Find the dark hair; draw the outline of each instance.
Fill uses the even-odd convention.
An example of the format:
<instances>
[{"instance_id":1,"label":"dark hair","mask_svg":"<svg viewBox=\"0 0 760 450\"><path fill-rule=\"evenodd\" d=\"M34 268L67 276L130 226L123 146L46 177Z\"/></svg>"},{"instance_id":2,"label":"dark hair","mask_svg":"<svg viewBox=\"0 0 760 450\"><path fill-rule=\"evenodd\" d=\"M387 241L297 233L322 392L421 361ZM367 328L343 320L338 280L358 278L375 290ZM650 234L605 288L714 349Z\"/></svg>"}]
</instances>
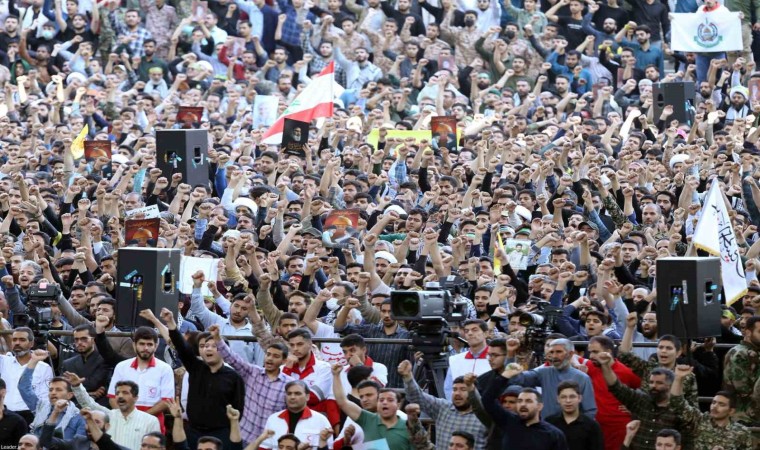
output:
<instances>
[{"instance_id":1,"label":"dark hair","mask_svg":"<svg viewBox=\"0 0 760 450\"><path fill-rule=\"evenodd\" d=\"M277 443L278 441L278 444L284 440L289 440L293 441L296 445L297 448L299 446L301 442L299 438L294 435L295 434L287 433L289 434L285 434L278 438Z\"/></svg>"},{"instance_id":2,"label":"dark hair","mask_svg":"<svg viewBox=\"0 0 760 450\"><path fill-rule=\"evenodd\" d=\"M680 445L682 440L681 435L677 430L671 429L666 428L661 430L657 433L657 437L664 437L662 438L672 437L675 442L676 445Z\"/></svg>"},{"instance_id":3,"label":"dark hair","mask_svg":"<svg viewBox=\"0 0 760 450\"><path fill-rule=\"evenodd\" d=\"M135 344L141 340L150 340L157 344L158 340L158 336L154 329L145 326L141 326L136 329L133 334L133 340Z\"/></svg>"},{"instance_id":4,"label":"dark hair","mask_svg":"<svg viewBox=\"0 0 760 450\"><path fill-rule=\"evenodd\" d=\"M127 386L130 388L130 392L133 396L137 397L139 394L139 385L136 383L132 381L126 380L122 380L124 381L118 381L115 385L115 389L117 389L122 386Z\"/></svg>"},{"instance_id":5,"label":"dark hair","mask_svg":"<svg viewBox=\"0 0 760 450\"><path fill-rule=\"evenodd\" d=\"M26 333L27 335L27 340L32 341L34 340L34 334L32 330L30 328L26 327L18 327L13 330L13 333L19 332L20 333Z\"/></svg>"},{"instance_id":6,"label":"dark hair","mask_svg":"<svg viewBox=\"0 0 760 450\"><path fill-rule=\"evenodd\" d=\"M89 337L94 338L96 337L97 333L96 334L96 330L91 324L87 323L84 323L86 324L81 324L75 327L73 330L74 333L84 331L88 332Z\"/></svg>"},{"instance_id":7,"label":"dark hair","mask_svg":"<svg viewBox=\"0 0 760 450\"><path fill-rule=\"evenodd\" d=\"M357 334L349 334L343 338L340 344L341 348L343 348L355 346L361 348L366 348L366 344L363 337Z\"/></svg>"},{"instance_id":8,"label":"dark hair","mask_svg":"<svg viewBox=\"0 0 760 450\"><path fill-rule=\"evenodd\" d=\"M745 323L745 329L750 330L754 330L755 324L759 323L760 321L760 316L754 315L753 316L747 319ZM747 309L749 308L745 308L745 310Z\"/></svg>"},{"instance_id":9,"label":"dark hair","mask_svg":"<svg viewBox=\"0 0 760 450\"><path fill-rule=\"evenodd\" d=\"M346 376L348 381L352 388L354 388L364 381L368 380L374 370L371 367L362 365L349 368Z\"/></svg>"},{"instance_id":10,"label":"dark hair","mask_svg":"<svg viewBox=\"0 0 760 450\"><path fill-rule=\"evenodd\" d=\"M542 396L540 392L534 388L524 388L519 392L522 393L533 394L536 396L537 400L539 403L543 403Z\"/></svg>"},{"instance_id":11,"label":"dark hair","mask_svg":"<svg viewBox=\"0 0 760 450\"><path fill-rule=\"evenodd\" d=\"M682 347L682 345L681 340L677 337L673 335L662 335L658 341L658 343L664 341L668 341L672 342L676 349L676 351L680 351Z\"/></svg>"},{"instance_id":12,"label":"dark hair","mask_svg":"<svg viewBox=\"0 0 760 450\"><path fill-rule=\"evenodd\" d=\"M462 329L470 325L477 325L483 332L487 332L488 328L486 322L480 319L469 319L465 321L464 321L462 325Z\"/></svg>"},{"instance_id":13,"label":"dark hair","mask_svg":"<svg viewBox=\"0 0 760 450\"><path fill-rule=\"evenodd\" d=\"M395 397L397 402L400 402L400 397L399 392L396 391L396 390L389 388L382 388L378 390L378 395L389 392L394 394Z\"/></svg>"},{"instance_id":14,"label":"dark hair","mask_svg":"<svg viewBox=\"0 0 760 450\"><path fill-rule=\"evenodd\" d=\"M60 376L56 376L51 379L49 383L50 384L58 382L66 384L67 392L73 392L72 387L68 379L65 378Z\"/></svg>"},{"instance_id":15,"label":"dark hair","mask_svg":"<svg viewBox=\"0 0 760 450\"><path fill-rule=\"evenodd\" d=\"M287 358L287 357L289 353L289 348L284 343L280 342L274 342L268 346L267 349L272 348L278 350L282 352L283 358Z\"/></svg>"},{"instance_id":16,"label":"dark hair","mask_svg":"<svg viewBox=\"0 0 760 450\"><path fill-rule=\"evenodd\" d=\"M675 374L670 370L663 367L657 367L650 372L650 376L658 376L662 375L666 377L666 381L670 384L672 384L675 378Z\"/></svg>"},{"instance_id":17,"label":"dark hair","mask_svg":"<svg viewBox=\"0 0 760 450\"><path fill-rule=\"evenodd\" d=\"M206 443L210 443L214 445L216 449L217 450L223 450L223 442L219 439L215 437L211 436L203 436L198 439L197 443L199 444Z\"/></svg>"},{"instance_id":18,"label":"dark hair","mask_svg":"<svg viewBox=\"0 0 760 450\"><path fill-rule=\"evenodd\" d=\"M507 347L507 343L506 339L502 338L497 338L492 340L491 340L489 344L489 347L495 347L503 350L506 351Z\"/></svg>"},{"instance_id":19,"label":"dark hair","mask_svg":"<svg viewBox=\"0 0 760 450\"><path fill-rule=\"evenodd\" d=\"M581 395L581 392L580 387L578 383L574 381L562 381L557 387L557 392L558 396L564 389L570 389L574 390L577 394Z\"/></svg>"},{"instance_id":20,"label":"dark hair","mask_svg":"<svg viewBox=\"0 0 760 450\"><path fill-rule=\"evenodd\" d=\"M359 383L356 387L357 390L359 390L367 388L373 388L377 390L379 394L379 392L382 388L382 386L378 383L372 380L366 380L359 382ZM357 366L360 367L364 367L362 366Z\"/></svg>"},{"instance_id":21,"label":"dark hair","mask_svg":"<svg viewBox=\"0 0 760 450\"><path fill-rule=\"evenodd\" d=\"M589 342L595 342L597 343L610 353L614 353L615 345L613 340L607 336L603 335L598 335L600 336L595 336L590 339Z\"/></svg>"},{"instance_id":22,"label":"dark hair","mask_svg":"<svg viewBox=\"0 0 760 450\"><path fill-rule=\"evenodd\" d=\"M463 438L466 441L468 448L474 448L475 444L475 439L473 435L467 432L463 431L455 431L453 432L452 432L451 436L455 436Z\"/></svg>"},{"instance_id":23,"label":"dark hair","mask_svg":"<svg viewBox=\"0 0 760 450\"><path fill-rule=\"evenodd\" d=\"M145 438L146 437L154 437L158 439L159 440L159 444L162 448L166 446L166 437L160 432L149 432L143 436L141 440Z\"/></svg>"},{"instance_id":24,"label":"dark hair","mask_svg":"<svg viewBox=\"0 0 760 450\"><path fill-rule=\"evenodd\" d=\"M308 329L302 328L297 328L289 333L287 337L288 342L289 341L297 337L301 337L305 340L310 341L312 341L312 334Z\"/></svg>"},{"instance_id":25,"label":"dark hair","mask_svg":"<svg viewBox=\"0 0 760 450\"><path fill-rule=\"evenodd\" d=\"M5 382L1 377L0 380L0 390L8 389Z\"/></svg>"},{"instance_id":26,"label":"dark hair","mask_svg":"<svg viewBox=\"0 0 760 450\"><path fill-rule=\"evenodd\" d=\"M299 319L298 315L294 313L286 312L287 313L283 313L280 317L279 322L280 323L285 319L289 319L299 321Z\"/></svg>"},{"instance_id":27,"label":"dark hair","mask_svg":"<svg viewBox=\"0 0 760 450\"><path fill-rule=\"evenodd\" d=\"M716 396L720 395L722 397L726 397L728 400L728 407L731 408L736 408L736 397L733 392L729 391L719 391L715 393L715 397Z\"/></svg>"},{"instance_id":28,"label":"dark hair","mask_svg":"<svg viewBox=\"0 0 760 450\"><path fill-rule=\"evenodd\" d=\"M298 386L302 387L308 397L309 393L310 395L310 390L308 385L302 380L293 380L286 383L285 388L286 393L290 388L294 386Z\"/></svg>"}]
</instances>

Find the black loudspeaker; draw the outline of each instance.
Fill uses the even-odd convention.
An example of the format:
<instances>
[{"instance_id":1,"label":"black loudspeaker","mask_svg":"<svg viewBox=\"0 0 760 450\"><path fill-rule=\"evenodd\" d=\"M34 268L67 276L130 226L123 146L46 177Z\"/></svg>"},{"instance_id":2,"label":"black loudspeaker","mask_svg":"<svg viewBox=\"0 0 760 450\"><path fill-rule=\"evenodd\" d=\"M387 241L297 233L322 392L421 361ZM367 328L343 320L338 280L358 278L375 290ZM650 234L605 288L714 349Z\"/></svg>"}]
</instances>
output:
<instances>
[{"instance_id":1,"label":"black loudspeaker","mask_svg":"<svg viewBox=\"0 0 760 450\"><path fill-rule=\"evenodd\" d=\"M654 121L658 120L665 106L669 105L673 106L673 113L668 120L668 127L670 121L677 120L682 124L686 124L690 125L694 122L695 108L694 104L696 95L694 82L671 82L669 83L654 83L652 92L653 98L654 116Z\"/></svg>"},{"instance_id":2,"label":"black loudspeaker","mask_svg":"<svg viewBox=\"0 0 760 450\"><path fill-rule=\"evenodd\" d=\"M194 186L200 184L208 187L209 181L208 142L208 130L158 130L156 134L157 167L161 169L162 175L170 181L173 173L181 173L183 177L182 182Z\"/></svg>"},{"instance_id":3,"label":"black loudspeaker","mask_svg":"<svg viewBox=\"0 0 760 450\"><path fill-rule=\"evenodd\" d=\"M673 257L657 259L656 264L657 311L658 331L659 336L671 334L681 338L701 338L721 335L721 297L722 293L721 262L718 257Z\"/></svg>"},{"instance_id":4,"label":"black loudspeaker","mask_svg":"<svg viewBox=\"0 0 760 450\"><path fill-rule=\"evenodd\" d=\"M123 329L133 329L140 326L153 326L139 316L139 311L146 309L151 309L157 318L161 309L165 307L172 311L176 319L178 311L179 292L177 283L180 270L181 249L165 249L130 247L118 249L117 313L116 318L116 325Z\"/></svg>"}]
</instances>

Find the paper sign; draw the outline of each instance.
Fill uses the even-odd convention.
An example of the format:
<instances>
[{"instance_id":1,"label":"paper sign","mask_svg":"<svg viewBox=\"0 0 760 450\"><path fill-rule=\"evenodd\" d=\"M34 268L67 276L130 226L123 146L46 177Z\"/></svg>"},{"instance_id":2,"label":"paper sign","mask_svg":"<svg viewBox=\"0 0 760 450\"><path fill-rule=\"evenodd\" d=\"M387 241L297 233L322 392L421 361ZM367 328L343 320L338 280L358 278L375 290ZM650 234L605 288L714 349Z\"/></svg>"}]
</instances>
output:
<instances>
[{"instance_id":1,"label":"paper sign","mask_svg":"<svg viewBox=\"0 0 760 450\"><path fill-rule=\"evenodd\" d=\"M183 255L180 260L179 287L179 291L185 294L191 294L193 289L192 275L199 270L203 271L206 280L214 282L218 281L218 265L219 259L185 256ZM200 289L203 296L208 296L212 295L205 282Z\"/></svg>"},{"instance_id":2,"label":"paper sign","mask_svg":"<svg viewBox=\"0 0 760 450\"><path fill-rule=\"evenodd\" d=\"M137 208L125 212L125 216L128 218L132 217L141 213L143 214L145 219L149 219L158 218L160 214L159 209L157 205L151 205L143 207Z\"/></svg>"}]
</instances>

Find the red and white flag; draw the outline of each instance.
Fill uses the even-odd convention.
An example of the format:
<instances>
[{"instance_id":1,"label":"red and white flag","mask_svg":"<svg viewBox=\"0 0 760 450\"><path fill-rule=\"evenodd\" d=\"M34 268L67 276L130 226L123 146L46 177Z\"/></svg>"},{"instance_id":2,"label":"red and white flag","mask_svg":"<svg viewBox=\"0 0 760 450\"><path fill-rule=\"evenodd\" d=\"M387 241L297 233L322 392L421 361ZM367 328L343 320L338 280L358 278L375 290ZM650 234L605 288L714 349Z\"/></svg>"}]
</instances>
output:
<instances>
[{"instance_id":1,"label":"red and white flag","mask_svg":"<svg viewBox=\"0 0 760 450\"><path fill-rule=\"evenodd\" d=\"M310 122L315 119L332 117L333 109L334 61L332 61L317 75L291 103L283 113L266 132L263 137L262 144L275 145L281 144L283 135L284 119L287 118L304 122Z\"/></svg>"}]
</instances>

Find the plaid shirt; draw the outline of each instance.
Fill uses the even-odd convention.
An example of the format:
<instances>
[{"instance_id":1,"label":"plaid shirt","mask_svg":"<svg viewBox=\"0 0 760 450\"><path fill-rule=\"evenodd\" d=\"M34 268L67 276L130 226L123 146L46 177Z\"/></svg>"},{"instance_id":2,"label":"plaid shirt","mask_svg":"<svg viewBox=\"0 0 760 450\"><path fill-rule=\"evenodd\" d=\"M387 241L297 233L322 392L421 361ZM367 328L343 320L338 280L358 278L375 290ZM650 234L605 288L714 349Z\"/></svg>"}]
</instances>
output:
<instances>
[{"instance_id":1,"label":"plaid shirt","mask_svg":"<svg viewBox=\"0 0 760 450\"><path fill-rule=\"evenodd\" d=\"M666 428L675 429L683 433L686 429L687 423L683 422L677 411L669 406L658 406L649 394L641 390L634 390L622 384L618 380L615 384L609 387L609 391L630 411L633 418L641 421L640 427L633 440L629 450L655 450L656 435L661 430Z\"/></svg>"},{"instance_id":2,"label":"plaid shirt","mask_svg":"<svg viewBox=\"0 0 760 450\"><path fill-rule=\"evenodd\" d=\"M117 40L122 37L130 37L133 39L126 44L126 46L130 51L132 56L144 56L143 44L147 39L151 39L152 37L151 33L145 28L138 25L135 31L131 31L122 20L117 18L115 10L108 15L112 26L116 33ZM116 43L117 48L120 44Z\"/></svg>"},{"instance_id":3,"label":"plaid shirt","mask_svg":"<svg viewBox=\"0 0 760 450\"><path fill-rule=\"evenodd\" d=\"M297 11L292 5L291 0L278 0L277 2L282 13L286 14L287 19L283 25L281 39L285 43L294 46L299 46L301 43L302 24L304 20L308 20L313 21L316 17L311 13L305 10Z\"/></svg>"},{"instance_id":4,"label":"plaid shirt","mask_svg":"<svg viewBox=\"0 0 760 450\"><path fill-rule=\"evenodd\" d=\"M405 351L399 345L379 344L370 344L367 344L367 353L373 360L383 364L389 368L388 381L388 387L399 388L403 387L403 380L396 370L391 369L396 368L401 362L407 359L411 360L411 355L409 351ZM386 334L382 322L375 324L353 325L348 325L341 329L334 330L342 335L358 334L367 339L377 338L386 339L411 339L410 332L400 326L396 327L395 333L390 335Z\"/></svg>"},{"instance_id":5,"label":"plaid shirt","mask_svg":"<svg viewBox=\"0 0 760 450\"><path fill-rule=\"evenodd\" d=\"M220 356L238 372L245 382L245 405L242 418L240 422L242 438L247 442L253 442L264 431L266 422L269 416L285 409L285 384L293 379L281 372L276 380L270 380L262 367L247 362L237 354L232 352L224 341L217 341L217 348Z\"/></svg>"},{"instance_id":6,"label":"plaid shirt","mask_svg":"<svg viewBox=\"0 0 760 450\"><path fill-rule=\"evenodd\" d=\"M475 448L486 448L487 443L488 429L476 416L472 410L466 413L459 412L451 401L435 397L423 392L414 379L405 382L407 402L419 404L422 411L428 414L435 421L436 443L448 443L454 431L466 431L475 437Z\"/></svg>"}]
</instances>

